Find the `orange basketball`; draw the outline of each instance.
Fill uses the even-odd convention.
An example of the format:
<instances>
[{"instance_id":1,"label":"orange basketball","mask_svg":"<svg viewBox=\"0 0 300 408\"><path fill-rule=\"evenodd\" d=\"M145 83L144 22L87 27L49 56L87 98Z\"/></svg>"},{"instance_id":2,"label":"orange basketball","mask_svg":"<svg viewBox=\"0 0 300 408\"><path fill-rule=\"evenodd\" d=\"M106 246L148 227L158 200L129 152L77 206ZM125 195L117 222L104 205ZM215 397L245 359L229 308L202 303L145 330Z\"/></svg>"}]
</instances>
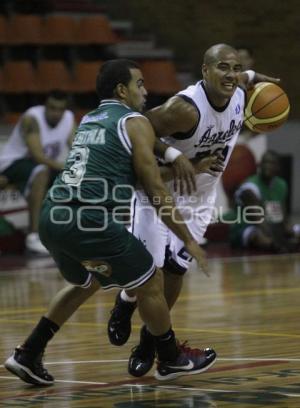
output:
<instances>
[{"instance_id":1,"label":"orange basketball","mask_svg":"<svg viewBox=\"0 0 300 408\"><path fill-rule=\"evenodd\" d=\"M262 82L256 84L247 94L247 105L245 111L245 117L244 122L249 129L256 132L269 132L281 126L286 120L288 116L290 108L289 100L284 90L275 84L267 82Z\"/></svg>"}]
</instances>

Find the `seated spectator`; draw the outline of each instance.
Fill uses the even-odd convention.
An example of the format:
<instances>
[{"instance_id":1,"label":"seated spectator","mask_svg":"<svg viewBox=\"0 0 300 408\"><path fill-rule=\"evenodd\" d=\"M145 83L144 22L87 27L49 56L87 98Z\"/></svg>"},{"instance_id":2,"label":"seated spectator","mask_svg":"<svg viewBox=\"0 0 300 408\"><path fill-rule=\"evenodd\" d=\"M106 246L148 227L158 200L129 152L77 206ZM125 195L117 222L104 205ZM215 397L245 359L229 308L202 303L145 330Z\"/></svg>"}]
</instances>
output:
<instances>
[{"instance_id":1,"label":"seated spectator","mask_svg":"<svg viewBox=\"0 0 300 408\"><path fill-rule=\"evenodd\" d=\"M279 159L278 155L272 151L267 151L263 156L258 172L254 175L249 177L238 189L235 194L235 203L236 205L233 218L236 222L231 225L230 232L230 239L232 247L245 248L252 248L277 252L287 252L296 248L299 243L299 234L297 234L297 228L292 228L288 225L285 208L288 190L287 184L285 180L278 176L280 168Z\"/></svg>"},{"instance_id":2,"label":"seated spectator","mask_svg":"<svg viewBox=\"0 0 300 408\"><path fill-rule=\"evenodd\" d=\"M33 252L46 254L47 250L42 244L38 235L38 222L41 205L49 185L55 176L63 167L63 163L60 157L67 145L71 145L75 128L74 114L67 109L68 99L66 94L60 91L52 91L48 96L45 104L29 108L21 117L0 153L0 181L3 185L7 182L14 185L24 196L28 203L30 224L29 233L26 238L26 247Z\"/></svg>"}]
</instances>

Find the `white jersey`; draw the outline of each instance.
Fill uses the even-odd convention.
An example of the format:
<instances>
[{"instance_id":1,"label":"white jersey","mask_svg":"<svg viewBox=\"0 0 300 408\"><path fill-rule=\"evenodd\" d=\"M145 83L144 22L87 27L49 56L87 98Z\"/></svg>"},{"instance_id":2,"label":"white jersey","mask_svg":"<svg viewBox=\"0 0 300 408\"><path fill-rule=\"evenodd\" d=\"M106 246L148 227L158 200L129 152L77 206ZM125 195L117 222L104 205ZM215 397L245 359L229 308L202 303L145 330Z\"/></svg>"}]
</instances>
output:
<instances>
[{"instance_id":1,"label":"white jersey","mask_svg":"<svg viewBox=\"0 0 300 408\"><path fill-rule=\"evenodd\" d=\"M210 155L217 151L221 152L224 159L224 169L227 164L243 124L245 93L241 88L237 88L230 100L223 108L214 107L208 98L202 81L201 81L176 94L195 106L199 113L199 123L187 134L177 134L163 138L166 142L184 153L188 158L203 157ZM182 268L187 268L190 259L183 249L183 244L162 222L155 214L155 210L150 208L150 204L144 193L139 191L136 195L133 225L133 233L143 241L155 260L157 266L161 267L164 263L165 253L165 247L168 246L171 258ZM196 192L191 196L180 196L173 190L173 181L166 184L176 200L177 205L190 231L196 240L200 242L213 215L216 197L216 187L221 175L216 177L206 173L196 174Z\"/></svg>"},{"instance_id":2,"label":"white jersey","mask_svg":"<svg viewBox=\"0 0 300 408\"><path fill-rule=\"evenodd\" d=\"M7 142L4 146L0 153L0 171L4 171L7 168L14 162L20 159L30 157L30 155L26 144L23 138L21 130L21 122L24 116L31 116L36 120L38 124L41 144L45 155L53 160L58 159L60 155L64 150L69 136L74 126L74 115L70 110L66 110L56 127L50 127L47 123L45 116L45 106L39 105L30 108L24 113L12 132Z\"/></svg>"},{"instance_id":3,"label":"white jersey","mask_svg":"<svg viewBox=\"0 0 300 408\"><path fill-rule=\"evenodd\" d=\"M195 106L199 113L200 120L195 128L188 134L179 134L165 138L166 142L184 153L188 158L203 157L211 155L216 152L222 152L224 159L224 167L226 167L236 142L243 123L245 100L245 92L241 88L237 88L234 94L225 106L221 108L214 106L208 98L202 81L201 81L176 94ZM199 185L205 185L207 189L211 189L217 182L219 178L203 173L197 175L197 181L199 178Z\"/></svg>"}]
</instances>

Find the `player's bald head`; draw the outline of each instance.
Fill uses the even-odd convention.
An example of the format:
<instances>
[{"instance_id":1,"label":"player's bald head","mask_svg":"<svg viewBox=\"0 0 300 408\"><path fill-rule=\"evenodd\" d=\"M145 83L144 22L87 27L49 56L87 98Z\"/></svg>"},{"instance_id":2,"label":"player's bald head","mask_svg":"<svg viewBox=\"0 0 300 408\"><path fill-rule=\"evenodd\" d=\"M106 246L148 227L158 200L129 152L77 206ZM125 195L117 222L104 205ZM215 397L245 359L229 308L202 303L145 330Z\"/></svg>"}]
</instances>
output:
<instances>
[{"instance_id":1,"label":"player's bald head","mask_svg":"<svg viewBox=\"0 0 300 408\"><path fill-rule=\"evenodd\" d=\"M235 56L239 60L239 56L237 50L231 46L226 44L217 44L212 46L205 52L204 57L203 63L207 65L217 62L221 60L226 56L227 57L231 54Z\"/></svg>"}]
</instances>

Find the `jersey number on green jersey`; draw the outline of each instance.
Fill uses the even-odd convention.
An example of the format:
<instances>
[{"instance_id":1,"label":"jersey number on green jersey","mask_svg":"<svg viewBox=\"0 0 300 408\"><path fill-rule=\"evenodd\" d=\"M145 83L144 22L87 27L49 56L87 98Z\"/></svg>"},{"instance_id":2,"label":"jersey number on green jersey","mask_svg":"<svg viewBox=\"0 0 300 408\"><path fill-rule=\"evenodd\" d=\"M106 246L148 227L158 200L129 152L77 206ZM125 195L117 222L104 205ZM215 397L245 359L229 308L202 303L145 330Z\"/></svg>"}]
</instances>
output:
<instances>
[{"instance_id":1,"label":"jersey number on green jersey","mask_svg":"<svg viewBox=\"0 0 300 408\"><path fill-rule=\"evenodd\" d=\"M71 149L67 162L68 170L65 170L62 175L62 180L67 184L74 186L79 186L84 176L86 170L86 166L89 155L89 148L86 146L78 146Z\"/></svg>"}]
</instances>

